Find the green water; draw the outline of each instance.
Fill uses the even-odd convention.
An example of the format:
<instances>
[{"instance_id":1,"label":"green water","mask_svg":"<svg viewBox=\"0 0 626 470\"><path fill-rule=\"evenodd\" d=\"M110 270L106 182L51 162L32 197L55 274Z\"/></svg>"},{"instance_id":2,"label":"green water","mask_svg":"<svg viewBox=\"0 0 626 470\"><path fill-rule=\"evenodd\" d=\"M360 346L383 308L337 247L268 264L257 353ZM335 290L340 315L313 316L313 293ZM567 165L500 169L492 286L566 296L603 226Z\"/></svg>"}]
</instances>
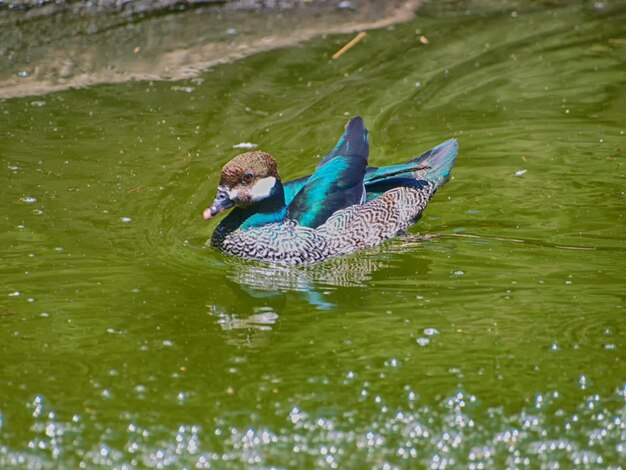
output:
<instances>
[{"instance_id":1,"label":"green water","mask_svg":"<svg viewBox=\"0 0 626 470\"><path fill-rule=\"evenodd\" d=\"M624 148L626 143L626 12L609 3L603 9L590 3L532 11L451 10L430 6L412 22L371 33L337 62L329 58L349 37L330 36L221 66L185 82L135 82L0 101L0 181L3 209L0 219L0 468L148 467L163 468L319 467L340 468L447 467L616 468L626 460L626 249ZM371 132L371 163L384 165L407 159L453 136L459 140L460 152L451 182L438 193L410 236L334 262L301 269L276 268L233 260L203 245L219 221L202 222L201 211L212 201L220 170L239 142L253 142L276 156L284 180L303 175L334 145L348 116L362 114Z\"/></svg>"}]
</instances>

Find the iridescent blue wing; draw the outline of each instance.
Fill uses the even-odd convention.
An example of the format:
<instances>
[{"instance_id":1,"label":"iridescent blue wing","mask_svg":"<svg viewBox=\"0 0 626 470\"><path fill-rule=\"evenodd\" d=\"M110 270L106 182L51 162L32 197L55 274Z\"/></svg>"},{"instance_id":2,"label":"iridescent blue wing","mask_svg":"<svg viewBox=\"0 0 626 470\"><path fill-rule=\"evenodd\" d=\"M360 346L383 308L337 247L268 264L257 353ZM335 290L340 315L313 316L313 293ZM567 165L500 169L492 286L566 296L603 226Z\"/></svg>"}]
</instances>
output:
<instances>
[{"instance_id":1,"label":"iridescent blue wing","mask_svg":"<svg viewBox=\"0 0 626 470\"><path fill-rule=\"evenodd\" d=\"M324 223L334 212L365 201L365 188L363 182L369 154L368 132L361 117L355 117L347 123L344 133L335 146L319 163L316 170L308 179L302 178L288 186L287 195L289 217L301 225L314 228Z\"/></svg>"},{"instance_id":2,"label":"iridescent blue wing","mask_svg":"<svg viewBox=\"0 0 626 470\"><path fill-rule=\"evenodd\" d=\"M350 206L363 203L365 199L365 188L363 182L367 160L361 155L351 154L349 155L336 155L313 173L304 186L296 195L288 208L289 218L297 221L300 225L315 228L322 224L335 212Z\"/></svg>"},{"instance_id":3,"label":"iridescent blue wing","mask_svg":"<svg viewBox=\"0 0 626 470\"><path fill-rule=\"evenodd\" d=\"M347 123L343 134L333 149L318 163L317 168L321 167L334 158L351 154L360 155L367 160L369 155L368 131L362 118L358 116L353 118Z\"/></svg>"}]
</instances>

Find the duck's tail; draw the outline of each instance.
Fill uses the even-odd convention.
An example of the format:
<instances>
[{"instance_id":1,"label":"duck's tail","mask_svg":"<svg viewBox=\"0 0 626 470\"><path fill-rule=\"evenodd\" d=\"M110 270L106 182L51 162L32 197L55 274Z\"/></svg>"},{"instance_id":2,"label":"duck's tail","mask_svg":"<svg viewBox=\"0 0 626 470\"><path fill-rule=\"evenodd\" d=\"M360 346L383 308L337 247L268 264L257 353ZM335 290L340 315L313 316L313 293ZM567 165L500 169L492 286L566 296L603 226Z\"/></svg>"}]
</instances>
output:
<instances>
[{"instance_id":1,"label":"duck's tail","mask_svg":"<svg viewBox=\"0 0 626 470\"><path fill-rule=\"evenodd\" d=\"M414 178L419 180L424 179L435 183L436 190L441 187L450 179L451 170L455 162L458 151L458 144L456 139L450 139L419 156L411 161L411 162L424 168L413 172Z\"/></svg>"},{"instance_id":2,"label":"duck's tail","mask_svg":"<svg viewBox=\"0 0 626 470\"><path fill-rule=\"evenodd\" d=\"M393 165L378 168L372 167L368 167L364 182L367 184L371 184L391 179L402 178L409 178L417 180L424 180L434 182L437 189L445 184L450 179L450 173L458 152L458 144L456 139L450 139L408 162L403 164Z\"/></svg>"},{"instance_id":3,"label":"duck's tail","mask_svg":"<svg viewBox=\"0 0 626 470\"><path fill-rule=\"evenodd\" d=\"M434 183L434 189L436 190L443 186L448 180L458 152L458 144L456 139L450 139L406 163L377 168L369 167L364 179L366 187L368 200L377 197L384 192L395 187L404 186L419 188L426 186L427 182Z\"/></svg>"}]
</instances>

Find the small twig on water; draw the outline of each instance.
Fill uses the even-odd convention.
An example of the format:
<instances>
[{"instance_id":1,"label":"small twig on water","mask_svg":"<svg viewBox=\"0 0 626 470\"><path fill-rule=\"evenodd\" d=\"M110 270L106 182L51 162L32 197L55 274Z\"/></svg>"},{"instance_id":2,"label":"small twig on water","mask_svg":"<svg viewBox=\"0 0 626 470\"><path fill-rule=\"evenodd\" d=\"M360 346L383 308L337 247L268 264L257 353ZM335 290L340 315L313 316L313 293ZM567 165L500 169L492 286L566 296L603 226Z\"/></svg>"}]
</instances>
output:
<instances>
[{"instance_id":1,"label":"small twig on water","mask_svg":"<svg viewBox=\"0 0 626 470\"><path fill-rule=\"evenodd\" d=\"M335 53L332 57L333 60L335 60L342 56L343 54L353 47L365 37L367 33L363 31L361 31L351 40Z\"/></svg>"}]
</instances>

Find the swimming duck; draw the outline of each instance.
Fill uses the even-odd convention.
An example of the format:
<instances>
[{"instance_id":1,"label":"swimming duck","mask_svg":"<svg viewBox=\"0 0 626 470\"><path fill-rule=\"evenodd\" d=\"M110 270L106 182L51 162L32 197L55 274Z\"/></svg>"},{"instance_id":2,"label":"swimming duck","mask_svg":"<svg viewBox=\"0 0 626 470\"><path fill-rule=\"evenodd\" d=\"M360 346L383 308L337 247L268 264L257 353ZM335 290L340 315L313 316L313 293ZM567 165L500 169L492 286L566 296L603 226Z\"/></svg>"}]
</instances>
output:
<instances>
[{"instance_id":1,"label":"swimming duck","mask_svg":"<svg viewBox=\"0 0 626 470\"><path fill-rule=\"evenodd\" d=\"M355 117L346 124L345 131L334 148L320 161L312 174L285 183L281 181L275 160L268 152L252 151L236 156L223 167L215 199L202 215L206 221L227 210L232 210L214 231L210 243L218 249L237 257L289 265L310 264L378 245L402 232L418 219L435 192L448 181L458 150L456 139L451 139L406 163L377 168L367 166L369 154L368 132L361 117Z\"/></svg>"}]
</instances>

